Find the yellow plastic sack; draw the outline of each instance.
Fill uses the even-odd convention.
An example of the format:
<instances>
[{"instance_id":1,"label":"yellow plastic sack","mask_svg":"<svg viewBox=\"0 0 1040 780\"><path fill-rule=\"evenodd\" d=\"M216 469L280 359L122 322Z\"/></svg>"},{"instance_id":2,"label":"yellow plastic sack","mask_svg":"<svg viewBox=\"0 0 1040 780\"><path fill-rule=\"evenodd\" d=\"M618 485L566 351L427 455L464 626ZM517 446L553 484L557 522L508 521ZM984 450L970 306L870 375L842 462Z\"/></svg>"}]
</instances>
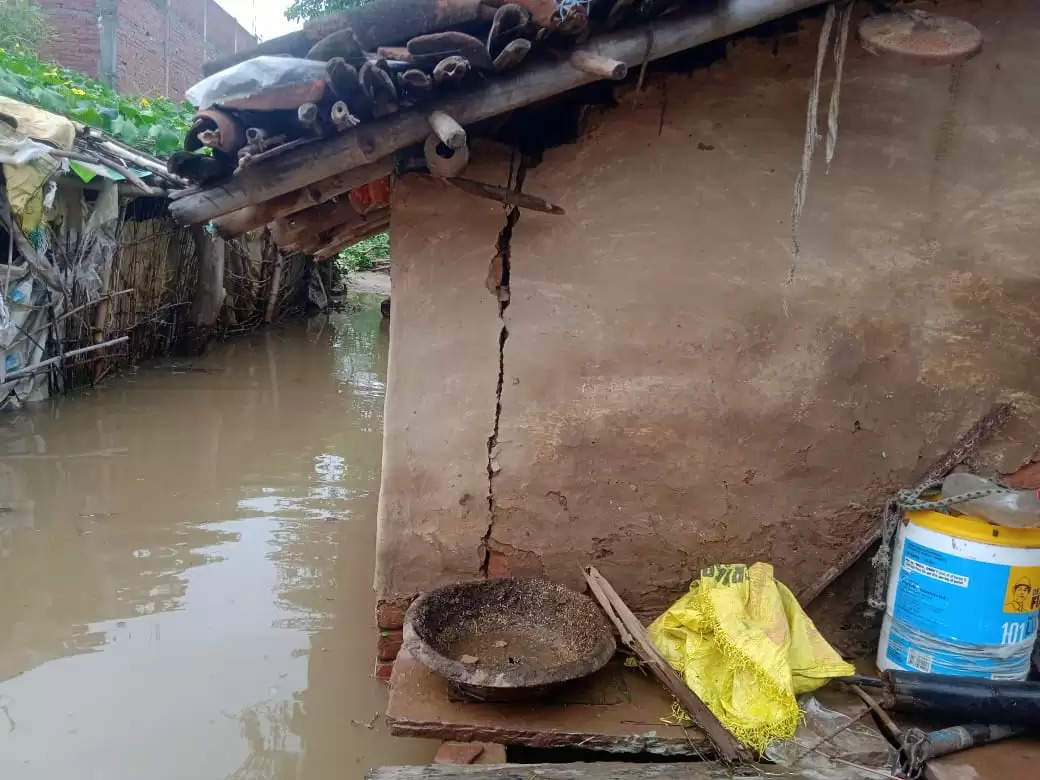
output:
<instances>
[{"instance_id":1,"label":"yellow plastic sack","mask_svg":"<svg viewBox=\"0 0 1040 780\"><path fill-rule=\"evenodd\" d=\"M706 568L684 596L652 623L648 632L655 646L733 735L760 752L771 742L792 738L801 716L795 696L818 688L834 677L854 674L854 669L827 643L786 586L774 579L773 566L763 562L748 567L742 564L718 565Z\"/></svg>"}]
</instances>

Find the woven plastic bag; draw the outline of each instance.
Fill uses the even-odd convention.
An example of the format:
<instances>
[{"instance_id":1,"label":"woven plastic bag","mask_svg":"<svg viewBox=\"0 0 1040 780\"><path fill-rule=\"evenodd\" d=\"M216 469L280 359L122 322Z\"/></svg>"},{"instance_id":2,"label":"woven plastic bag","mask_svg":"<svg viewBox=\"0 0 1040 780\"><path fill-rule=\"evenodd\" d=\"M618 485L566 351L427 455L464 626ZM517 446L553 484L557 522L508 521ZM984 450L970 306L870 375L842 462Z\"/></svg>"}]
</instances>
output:
<instances>
[{"instance_id":1,"label":"woven plastic bag","mask_svg":"<svg viewBox=\"0 0 1040 780\"><path fill-rule=\"evenodd\" d=\"M826 642L788 588L775 579L772 565L760 562L748 567L742 564L718 565L706 568L686 593L649 627L649 634L655 646L733 735L759 752L776 740L791 739L801 716L795 696L821 687L831 678L854 674L854 669Z\"/></svg>"}]
</instances>

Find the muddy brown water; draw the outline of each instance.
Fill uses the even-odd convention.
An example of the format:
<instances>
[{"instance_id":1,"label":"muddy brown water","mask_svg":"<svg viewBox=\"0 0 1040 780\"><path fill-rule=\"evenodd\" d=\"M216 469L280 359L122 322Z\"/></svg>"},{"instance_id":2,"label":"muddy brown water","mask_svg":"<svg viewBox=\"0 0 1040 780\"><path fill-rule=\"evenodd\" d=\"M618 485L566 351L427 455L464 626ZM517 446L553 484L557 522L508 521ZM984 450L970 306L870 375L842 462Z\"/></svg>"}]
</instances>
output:
<instances>
[{"instance_id":1,"label":"muddy brown water","mask_svg":"<svg viewBox=\"0 0 1040 780\"><path fill-rule=\"evenodd\" d=\"M390 737L383 722L386 689L371 677L375 643L372 580L388 336L375 296L363 296L358 311L273 329L216 346L203 358L154 366L113 379L101 388L0 417L0 778L7 780L142 780L311 780L360 778L370 765L429 762L432 743Z\"/></svg>"}]
</instances>

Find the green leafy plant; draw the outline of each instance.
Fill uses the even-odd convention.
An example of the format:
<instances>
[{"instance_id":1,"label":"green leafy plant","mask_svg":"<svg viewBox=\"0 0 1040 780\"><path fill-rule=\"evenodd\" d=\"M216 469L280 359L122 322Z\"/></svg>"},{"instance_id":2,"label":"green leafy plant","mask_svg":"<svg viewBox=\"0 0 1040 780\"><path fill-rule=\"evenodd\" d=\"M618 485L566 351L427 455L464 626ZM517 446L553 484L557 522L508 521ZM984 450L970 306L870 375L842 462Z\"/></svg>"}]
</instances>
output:
<instances>
[{"instance_id":1,"label":"green leafy plant","mask_svg":"<svg viewBox=\"0 0 1040 780\"><path fill-rule=\"evenodd\" d=\"M30 0L1 0L0 5L0 48L18 50L36 55L40 48L51 36L53 31L40 7Z\"/></svg>"},{"instance_id":2,"label":"green leafy plant","mask_svg":"<svg viewBox=\"0 0 1040 780\"><path fill-rule=\"evenodd\" d=\"M351 271L365 271L371 269L376 262L390 260L390 237L388 232L383 232L361 241L340 253L338 259L341 264Z\"/></svg>"},{"instance_id":3,"label":"green leafy plant","mask_svg":"<svg viewBox=\"0 0 1040 780\"><path fill-rule=\"evenodd\" d=\"M337 11L364 5L372 0L295 0L285 11L286 18L291 21L305 21L323 16Z\"/></svg>"},{"instance_id":4,"label":"green leafy plant","mask_svg":"<svg viewBox=\"0 0 1040 780\"><path fill-rule=\"evenodd\" d=\"M133 147L164 157L180 148L195 111L186 103L177 103L164 98L137 98L121 95L105 85L78 72L55 64L41 61L34 55L18 49L0 48L0 95L4 95L107 131Z\"/></svg>"}]
</instances>

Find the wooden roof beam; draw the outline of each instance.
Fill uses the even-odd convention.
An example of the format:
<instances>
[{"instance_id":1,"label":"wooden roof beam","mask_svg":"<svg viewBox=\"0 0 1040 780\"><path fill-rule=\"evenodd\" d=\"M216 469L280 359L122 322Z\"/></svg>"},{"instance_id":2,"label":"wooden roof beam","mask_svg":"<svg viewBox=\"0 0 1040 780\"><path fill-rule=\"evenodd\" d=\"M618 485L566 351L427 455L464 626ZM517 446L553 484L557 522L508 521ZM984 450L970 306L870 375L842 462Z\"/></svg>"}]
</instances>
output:
<instances>
[{"instance_id":1,"label":"wooden roof beam","mask_svg":"<svg viewBox=\"0 0 1040 780\"><path fill-rule=\"evenodd\" d=\"M174 217L188 223L208 220L308 185L328 175L329 170L346 171L383 158L401 148L422 141L429 133L428 115L431 109L442 111L464 126L550 97L600 79L568 61L540 63L501 78L489 79L482 88L440 100L422 110L406 110L317 142L297 147L254 167L247 168L220 186L181 197L170 205ZM596 37L577 51L612 59L632 67L716 40L817 4L820 0L730 0L711 10L671 15L639 26Z\"/></svg>"},{"instance_id":2,"label":"wooden roof beam","mask_svg":"<svg viewBox=\"0 0 1040 780\"><path fill-rule=\"evenodd\" d=\"M224 215L213 221L218 233L226 240L258 228L278 219L318 205L370 182L392 173L393 163L391 156L380 160L329 176L261 203L247 206Z\"/></svg>"}]
</instances>

